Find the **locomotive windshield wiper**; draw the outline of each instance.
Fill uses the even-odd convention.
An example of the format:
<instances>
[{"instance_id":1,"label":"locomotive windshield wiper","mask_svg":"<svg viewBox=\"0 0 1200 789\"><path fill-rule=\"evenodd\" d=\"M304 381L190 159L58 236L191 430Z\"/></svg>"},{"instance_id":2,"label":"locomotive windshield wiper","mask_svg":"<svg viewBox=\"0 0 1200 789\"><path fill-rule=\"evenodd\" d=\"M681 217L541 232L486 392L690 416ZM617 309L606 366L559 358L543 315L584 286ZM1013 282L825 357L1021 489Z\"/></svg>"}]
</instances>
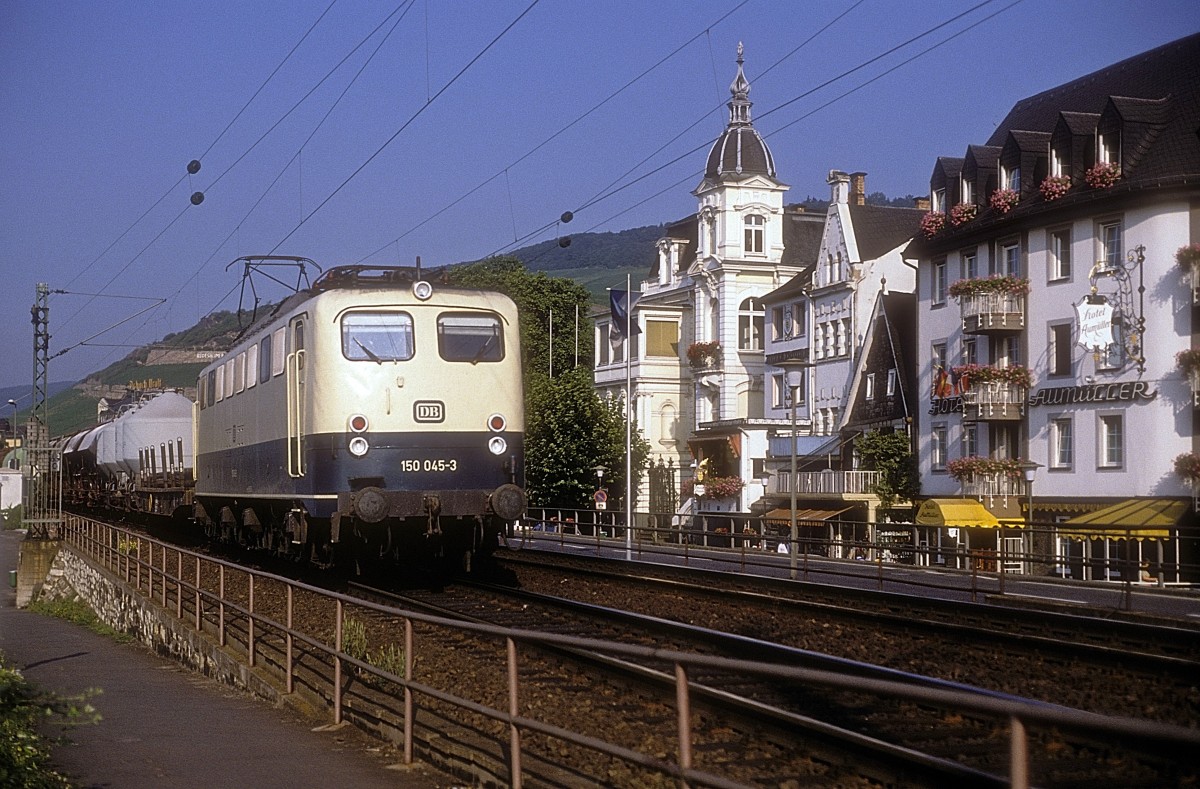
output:
<instances>
[{"instance_id":1,"label":"locomotive windshield wiper","mask_svg":"<svg viewBox=\"0 0 1200 789\"><path fill-rule=\"evenodd\" d=\"M369 358L378 364L382 365L382 358L366 346L358 339L354 337L354 341Z\"/></svg>"},{"instance_id":2,"label":"locomotive windshield wiper","mask_svg":"<svg viewBox=\"0 0 1200 789\"><path fill-rule=\"evenodd\" d=\"M498 335L497 333L493 333L481 346L471 361L472 366L473 365L477 364L491 348L496 342Z\"/></svg>"}]
</instances>

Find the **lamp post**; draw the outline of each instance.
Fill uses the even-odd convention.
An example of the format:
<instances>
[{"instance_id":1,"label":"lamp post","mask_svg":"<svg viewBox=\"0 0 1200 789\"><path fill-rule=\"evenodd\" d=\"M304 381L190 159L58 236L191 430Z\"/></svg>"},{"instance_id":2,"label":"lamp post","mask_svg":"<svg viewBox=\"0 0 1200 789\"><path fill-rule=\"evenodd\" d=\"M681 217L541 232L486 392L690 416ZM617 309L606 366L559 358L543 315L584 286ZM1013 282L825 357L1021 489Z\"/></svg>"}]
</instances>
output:
<instances>
[{"instance_id":1,"label":"lamp post","mask_svg":"<svg viewBox=\"0 0 1200 789\"><path fill-rule=\"evenodd\" d=\"M603 489L603 478L607 468L601 464L593 468L597 478L597 493ZM598 513L602 508L599 498L594 497L594 501L596 514L594 515L595 523L594 527L597 531L597 537L599 532L599 517Z\"/></svg>"},{"instance_id":2,"label":"lamp post","mask_svg":"<svg viewBox=\"0 0 1200 789\"><path fill-rule=\"evenodd\" d=\"M786 359L773 364L786 372L786 381L790 394L791 405L790 412L791 429L790 452L790 534L789 557L789 577L794 581L797 577L798 530L796 509L797 503L797 409L798 391L803 380L804 371L810 366L808 361L801 359Z\"/></svg>"},{"instance_id":3,"label":"lamp post","mask_svg":"<svg viewBox=\"0 0 1200 789\"><path fill-rule=\"evenodd\" d=\"M10 399L6 402L12 407L12 416L10 425L11 439L12 437L11 446L16 446L16 437L17 433L16 430L17 404L15 399Z\"/></svg>"},{"instance_id":4,"label":"lamp post","mask_svg":"<svg viewBox=\"0 0 1200 789\"><path fill-rule=\"evenodd\" d=\"M1025 522L1027 535L1030 542L1030 548L1028 553L1032 553L1033 540L1032 529L1033 497L1033 490L1034 480L1037 469L1043 466L1038 463L1030 461L1024 461L1020 465L1026 485L1027 503L1027 509Z\"/></svg>"}]
</instances>

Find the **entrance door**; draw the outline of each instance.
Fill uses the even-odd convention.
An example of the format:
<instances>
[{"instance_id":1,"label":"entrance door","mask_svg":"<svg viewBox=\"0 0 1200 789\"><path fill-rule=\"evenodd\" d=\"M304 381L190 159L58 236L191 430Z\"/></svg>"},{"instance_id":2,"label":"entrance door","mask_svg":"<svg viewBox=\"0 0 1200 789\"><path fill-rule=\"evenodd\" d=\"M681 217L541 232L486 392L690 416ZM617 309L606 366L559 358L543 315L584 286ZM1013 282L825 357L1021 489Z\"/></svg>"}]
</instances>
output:
<instances>
[{"instance_id":1,"label":"entrance door","mask_svg":"<svg viewBox=\"0 0 1200 789\"><path fill-rule=\"evenodd\" d=\"M286 358L287 414L287 451L289 476L296 478L303 477L306 472L304 453L305 438L306 388L305 384L306 372L305 338L307 314L300 314L290 320L287 340L289 351Z\"/></svg>"}]
</instances>

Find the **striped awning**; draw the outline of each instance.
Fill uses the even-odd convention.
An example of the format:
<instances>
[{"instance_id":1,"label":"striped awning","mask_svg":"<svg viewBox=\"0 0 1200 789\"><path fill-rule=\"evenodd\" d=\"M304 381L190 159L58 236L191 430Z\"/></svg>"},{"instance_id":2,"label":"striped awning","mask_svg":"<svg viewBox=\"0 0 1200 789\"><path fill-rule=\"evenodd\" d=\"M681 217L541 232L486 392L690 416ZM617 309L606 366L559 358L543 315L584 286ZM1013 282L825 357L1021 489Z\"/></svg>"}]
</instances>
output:
<instances>
[{"instance_id":1,"label":"striped awning","mask_svg":"<svg viewBox=\"0 0 1200 789\"><path fill-rule=\"evenodd\" d=\"M1176 526L1187 511L1189 506L1185 501L1162 498L1134 498L1064 521L1058 535L1080 540L1087 539L1166 539L1170 537L1170 529Z\"/></svg>"},{"instance_id":2,"label":"striped awning","mask_svg":"<svg viewBox=\"0 0 1200 789\"><path fill-rule=\"evenodd\" d=\"M1001 525L996 516L977 500L969 498L930 498L921 503L916 515L915 524L927 526L940 526L964 528L996 528Z\"/></svg>"},{"instance_id":3,"label":"striped awning","mask_svg":"<svg viewBox=\"0 0 1200 789\"><path fill-rule=\"evenodd\" d=\"M845 508L832 510L822 509L796 509L796 518L798 525L818 525L847 511L852 508ZM777 508L766 513L763 518L766 522L776 525L790 525L791 519L791 508Z\"/></svg>"}]
</instances>

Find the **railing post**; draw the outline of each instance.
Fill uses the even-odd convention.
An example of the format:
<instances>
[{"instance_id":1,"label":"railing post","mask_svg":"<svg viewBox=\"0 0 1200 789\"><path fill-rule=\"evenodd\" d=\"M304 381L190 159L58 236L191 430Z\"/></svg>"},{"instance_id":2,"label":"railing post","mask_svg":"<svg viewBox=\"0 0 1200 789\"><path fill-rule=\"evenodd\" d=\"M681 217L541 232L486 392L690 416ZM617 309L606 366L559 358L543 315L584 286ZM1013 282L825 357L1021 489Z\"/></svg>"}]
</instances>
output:
<instances>
[{"instance_id":1,"label":"railing post","mask_svg":"<svg viewBox=\"0 0 1200 789\"><path fill-rule=\"evenodd\" d=\"M686 667L682 663L676 662L675 667L679 746L679 767L684 771L690 770L692 766L692 740L690 724L690 702L688 680Z\"/></svg>"},{"instance_id":2,"label":"railing post","mask_svg":"<svg viewBox=\"0 0 1200 789\"><path fill-rule=\"evenodd\" d=\"M336 602L334 672L334 723L339 725L342 721L342 662L341 658L343 639L343 603L339 598Z\"/></svg>"},{"instance_id":3,"label":"railing post","mask_svg":"<svg viewBox=\"0 0 1200 789\"><path fill-rule=\"evenodd\" d=\"M1029 785L1028 765L1028 746L1025 726L1017 716L1011 716L1010 721L1010 785L1012 789L1028 789Z\"/></svg>"},{"instance_id":4,"label":"railing post","mask_svg":"<svg viewBox=\"0 0 1200 789\"><path fill-rule=\"evenodd\" d=\"M413 679L415 659L414 654L414 630L411 618L406 617L405 622L404 709L404 760L406 764L412 764L413 760L414 718L414 698L411 686Z\"/></svg>"},{"instance_id":5,"label":"railing post","mask_svg":"<svg viewBox=\"0 0 1200 789\"><path fill-rule=\"evenodd\" d=\"M294 591L292 585L288 582L286 600L286 624L285 645L286 655L285 659L286 667L286 689L288 694L294 693L294 685L293 620Z\"/></svg>"},{"instance_id":6,"label":"railing post","mask_svg":"<svg viewBox=\"0 0 1200 789\"><path fill-rule=\"evenodd\" d=\"M182 620L182 586L182 551L177 550L177 564L176 568L177 590L177 608L176 615L178 620Z\"/></svg>"},{"instance_id":7,"label":"railing post","mask_svg":"<svg viewBox=\"0 0 1200 789\"><path fill-rule=\"evenodd\" d=\"M201 563L200 556L196 555L194 565L194 606L195 628L198 633L202 631L202 598L200 586L201 580Z\"/></svg>"},{"instance_id":8,"label":"railing post","mask_svg":"<svg viewBox=\"0 0 1200 789\"><path fill-rule=\"evenodd\" d=\"M165 543L162 544L161 565L161 606L165 609L167 605L167 547Z\"/></svg>"},{"instance_id":9,"label":"railing post","mask_svg":"<svg viewBox=\"0 0 1200 789\"><path fill-rule=\"evenodd\" d=\"M222 647L226 646L225 615L225 565L220 563L219 568L218 620L219 643Z\"/></svg>"},{"instance_id":10,"label":"railing post","mask_svg":"<svg viewBox=\"0 0 1200 789\"><path fill-rule=\"evenodd\" d=\"M519 714L519 696L517 654L515 641L511 636L506 638L509 699L510 731L510 746L511 750L510 765L511 786L515 789L521 789L522 783L521 754L521 745L520 730L516 722L516 718Z\"/></svg>"},{"instance_id":11,"label":"railing post","mask_svg":"<svg viewBox=\"0 0 1200 789\"><path fill-rule=\"evenodd\" d=\"M255 665L255 619L254 615L255 611L255 574L249 573L248 578L249 582L248 589L248 610L247 639L248 663L252 669Z\"/></svg>"}]
</instances>

